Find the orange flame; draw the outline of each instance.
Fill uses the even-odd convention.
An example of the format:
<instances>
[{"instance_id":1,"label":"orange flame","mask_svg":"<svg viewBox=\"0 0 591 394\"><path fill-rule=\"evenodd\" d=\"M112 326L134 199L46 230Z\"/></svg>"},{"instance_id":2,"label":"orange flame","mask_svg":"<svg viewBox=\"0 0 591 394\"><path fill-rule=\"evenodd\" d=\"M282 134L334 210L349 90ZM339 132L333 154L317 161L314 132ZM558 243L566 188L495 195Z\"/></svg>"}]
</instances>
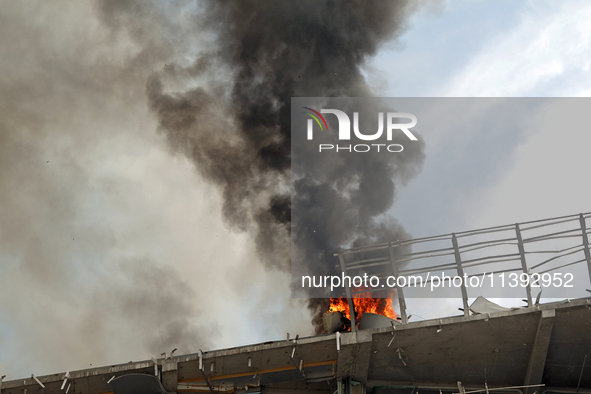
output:
<instances>
[{"instance_id":1,"label":"orange flame","mask_svg":"<svg viewBox=\"0 0 591 394\"><path fill-rule=\"evenodd\" d=\"M398 316L394 310L392 304L392 298L353 298L354 306L356 312L357 322L364 313L373 313L382 315L394 319ZM350 320L350 314L348 302L347 298L330 298L330 306L328 312L342 312L344 317Z\"/></svg>"}]
</instances>

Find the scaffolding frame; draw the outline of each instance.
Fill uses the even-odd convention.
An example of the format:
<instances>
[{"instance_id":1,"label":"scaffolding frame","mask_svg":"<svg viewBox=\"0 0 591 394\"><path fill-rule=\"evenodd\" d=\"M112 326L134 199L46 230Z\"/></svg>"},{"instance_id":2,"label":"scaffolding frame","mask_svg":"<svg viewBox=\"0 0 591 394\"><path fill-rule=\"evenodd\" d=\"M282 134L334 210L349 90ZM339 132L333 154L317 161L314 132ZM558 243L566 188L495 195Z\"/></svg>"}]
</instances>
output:
<instances>
[{"instance_id":1,"label":"scaffolding frame","mask_svg":"<svg viewBox=\"0 0 591 394\"><path fill-rule=\"evenodd\" d=\"M434 270L455 270L462 281L460 288L464 315L469 316L467 279L484 273L493 275L509 272L519 272L526 275L541 274L577 264L586 263L589 281L591 285L591 254L586 220L591 217L591 212L572 215L440 235L406 240L398 240L386 243L341 250L333 256L338 256L342 273L347 277L351 273L372 267L378 269L383 268L381 279L389 273L396 277L400 275L418 275L428 273ZM345 281L344 285L350 311L354 311L353 297L384 289L370 289L351 286ZM405 325L408 321L403 287L396 283L395 287L399 306L401 323ZM517 248L509 253L492 253L476 258L465 258L466 253L477 251L484 252L496 247ZM551 249L556 241L565 239L580 240L578 244L562 249ZM491 264L498 267L502 263L513 263L515 267L484 271L480 268ZM413 246L426 245L432 242L445 243L444 247L428 247L423 250L412 252ZM529 281L524 287L527 305L533 306L531 287ZM547 258L535 264L528 263L528 255L545 254ZM355 313L351 312L351 329L355 332L356 322ZM465 276L465 268L476 268L481 270ZM477 242L470 242L471 237L486 238ZM408 263L424 261L422 265L414 267ZM437 263L424 263L429 259L435 259ZM561 265L551 266L560 259ZM536 245L540 250L534 250L531 245ZM576 257L582 251L584 258ZM542 249L549 244L550 250ZM442 259L451 259L442 263ZM566 230L560 227L569 226ZM367 258L368 253L373 257Z\"/></svg>"}]
</instances>

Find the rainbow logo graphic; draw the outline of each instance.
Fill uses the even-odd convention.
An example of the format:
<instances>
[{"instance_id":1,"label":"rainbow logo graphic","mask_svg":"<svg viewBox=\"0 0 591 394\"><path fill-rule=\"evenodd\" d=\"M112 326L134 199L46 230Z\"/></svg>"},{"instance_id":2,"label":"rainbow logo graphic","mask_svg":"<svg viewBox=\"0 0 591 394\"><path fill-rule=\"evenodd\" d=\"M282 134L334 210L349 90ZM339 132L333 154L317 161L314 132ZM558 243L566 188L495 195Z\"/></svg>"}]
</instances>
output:
<instances>
[{"instance_id":1,"label":"rainbow logo graphic","mask_svg":"<svg viewBox=\"0 0 591 394\"><path fill-rule=\"evenodd\" d=\"M326 122L323 116L317 111L308 107L301 107L303 108L313 112L313 113L303 111L302 113L306 114L312 117L318 124L321 128L321 130L325 130L320 120L321 119L325 126L327 131L328 131L328 127Z\"/></svg>"}]
</instances>

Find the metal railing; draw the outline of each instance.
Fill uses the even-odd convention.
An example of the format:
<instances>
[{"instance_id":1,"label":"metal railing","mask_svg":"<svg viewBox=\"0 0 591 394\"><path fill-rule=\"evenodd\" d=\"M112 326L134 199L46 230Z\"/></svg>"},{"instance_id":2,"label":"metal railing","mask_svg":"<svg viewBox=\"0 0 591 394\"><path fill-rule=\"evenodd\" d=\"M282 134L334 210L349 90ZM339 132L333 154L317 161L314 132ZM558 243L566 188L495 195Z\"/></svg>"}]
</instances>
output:
<instances>
[{"instance_id":1,"label":"metal railing","mask_svg":"<svg viewBox=\"0 0 591 394\"><path fill-rule=\"evenodd\" d=\"M576 277L579 291L591 283L591 257L586 220L591 217L591 213L580 214L428 237L405 240L342 250L337 253L343 274L348 276L368 272L382 280L388 277L411 276L420 277L422 283L433 285L436 278L429 277L432 271L451 272L462 280L459 288L463 302L463 311L466 316L470 314L467 282L473 277L482 278L479 291L483 291L482 284L490 274L491 286L495 275L502 277L505 286L505 274L516 272L512 277L521 280L519 288L524 288L528 306L532 306L532 287L541 288L540 280L546 273L555 272L577 266L578 273ZM345 284L345 291L353 311L352 297L372 296L371 292L380 292L382 288L370 288ZM404 291L413 288L395 283L402 323L408 323Z\"/></svg>"}]
</instances>

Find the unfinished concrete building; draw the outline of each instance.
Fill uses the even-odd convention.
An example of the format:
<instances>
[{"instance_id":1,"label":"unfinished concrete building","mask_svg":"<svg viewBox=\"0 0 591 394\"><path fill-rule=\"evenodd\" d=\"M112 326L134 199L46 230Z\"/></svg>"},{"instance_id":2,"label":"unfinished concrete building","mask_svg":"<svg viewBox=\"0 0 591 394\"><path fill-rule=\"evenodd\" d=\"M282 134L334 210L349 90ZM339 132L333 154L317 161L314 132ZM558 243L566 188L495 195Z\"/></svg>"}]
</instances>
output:
<instances>
[{"instance_id":1,"label":"unfinished concrete building","mask_svg":"<svg viewBox=\"0 0 591 394\"><path fill-rule=\"evenodd\" d=\"M283 394L310 393L342 394L489 393L591 393L591 299L584 296L543 303L535 299L536 284L522 286L525 306L505 309L481 297L468 304L480 289L472 289L464 284L457 289L460 315L410 322L405 300L412 288L396 287L400 318L371 317L367 312L358 325L355 312L350 315L349 327L326 327L332 333L304 338L294 338L234 348L197 353L1 382L1 394L84 394L247 393ZM476 276L490 273L517 272L531 277L535 273L553 272L566 267L578 267L577 279L587 284L587 288L578 287L577 291L590 292L591 266L586 222L591 213L512 225L340 251L336 256L344 274L369 265L382 268L375 272L424 275L434 269L453 270L459 275ZM355 310L354 296L368 289L346 288L350 310ZM434 247L418 247L432 242L445 244ZM569 246L555 244L563 241L572 242ZM493 250L498 247L504 249L498 253ZM547 241L553 245L541 245Z\"/></svg>"}]
</instances>

